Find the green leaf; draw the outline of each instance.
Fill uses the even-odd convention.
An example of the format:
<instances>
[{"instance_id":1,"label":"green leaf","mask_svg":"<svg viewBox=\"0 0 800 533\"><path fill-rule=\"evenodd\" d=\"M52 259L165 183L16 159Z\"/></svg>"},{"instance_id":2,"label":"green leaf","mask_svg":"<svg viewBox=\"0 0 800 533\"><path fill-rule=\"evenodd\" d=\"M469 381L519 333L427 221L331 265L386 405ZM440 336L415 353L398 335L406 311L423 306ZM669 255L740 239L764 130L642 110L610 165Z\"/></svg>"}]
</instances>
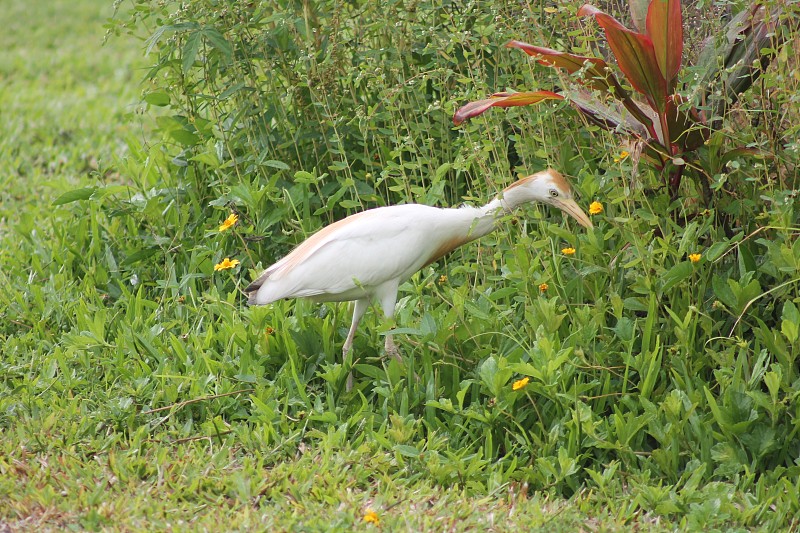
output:
<instances>
[{"instance_id":1,"label":"green leaf","mask_svg":"<svg viewBox=\"0 0 800 533\"><path fill-rule=\"evenodd\" d=\"M161 26L157 28L149 38L145 41L146 47L145 55L148 55L166 33L178 31L179 32L184 30L198 28L197 24L192 22L185 22L172 25Z\"/></svg>"},{"instance_id":2,"label":"green leaf","mask_svg":"<svg viewBox=\"0 0 800 533\"><path fill-rule=\"evenodd\" d=\"M170 97L166 92L160 91L156 91L148 93L144 96L144 101L149 104L157 106L162 107L169 105L170 101Z\"/></svg>"},{"instance_id":3,"label":"green leaf","mask_svg":"<svg viewBox=\"0 0 800 533\"><path fill-rule=\"evenodd\" d=\"M420 450L413 446L407 445L397 444L399 445L395 445L393 449L401 455L411 458L418 458L421 454Z\"/></svg>"},{"instance_id":4,"label":"green leaf","mask_svg":"<svg viewBox=\"0 0 800 533\"><path fill-rule=\"evenodd\" d=\"M787 338L790 343L796 342L800 333L800 313L793 302L788 300L784 303L781 320L781 331Z\"/></svg>"},{"instance_id":5,"label":"green leaf","mask_svg":"<svg viewBox=\"0 0 800 533\"><path fill-rule=\"evenodd\" d=\"M121 266L128 266L151 257L159 251L159 247L149 247L151 248L142 249L130 254L122 261Z\"/></svg>"},{"instance_id":6,"label":"green leaf","mask_svg":"<svg viewBox=\"0 0 800 533\"><path fill-rule=\"evenodd\" d=\"M535 91L533 92L523 92L513 93L503 92L493 94L490 98L469 103L458 109L453 118L454 125L459 125L468 119L481 114L492 107L501 107L524 106L534 104L546 100L563 100L564 97L550 91Z\"/></svg>"},{"instance_id":7,"label":"green leaf","mask_svg":"<svg viewBox=\"0 0 800 533\"><path fill-rule=\"evenodd\" d=\"M291 168L287 164L281 161L275 160L267 160L262 163L265 166L281 170L288 170Z\"/></svg>"},{"instance_id":8,"label":"green leaf","mask_svg":"<svg viewBox=\"0 0 800 533\"><path fill-rule=\"evenodd\" d=\"M295 172L294 177L294 183L312 184L316 182L317 178L312 174L306 171L299 171Z\"/></svg>"},{"instance_id":9,"label":"green leaf","mask_svg":"<svg viewBox=\"0 0 800 533\"><path fill-rule=\"evenodd\" d=\"M727 283L725 278L723 278L715 274L712 278L712 288L714 293L718 300L731 309L736 306L737 299L730 287Z\"/></svg>"},{"instance_id":10,"label":"green leaf","mask_svg":"<svg viewBox=\"0 0 800 533\"><path fill-rule=\"evenodd\" d=\"M230 60L232 57L233 50L231 45L219 31L214 28L207 27L202 30L203 34L213 48L221 52L226 59Z\"/></svg>"},{"instance_id":11,"label":"green leaf","mask_svg":"<svg viewBox=\"0 0 800 533\"><path fill-rule=\"evenodd\" d=\"M712 262L718 259L729 247L730 243L726 241L714 243L704 254L707 260Z\"/></svg>"},{"instance_id":12,"label":"green leaf","mask_svg":"<svg viewBox=\"0 0 800 533\"><path fill-rule=\"evenodd\" d=\"M198 31L192 31L187 37L182 50L182 68L184 73L188 73L195 61L201 42L202 33Z\"/></svg>"},{"instance_id":13,"label":"green leaf","mask_svg":"<svg viewBox=\"0 0 800 533\"><path fill-rule=\"evenodd\" d=\"M95 187L88 187L86 188L75 189L67 192L58 197L52 204L53 206L57 206L66 204L81 200L89 199L95 192L99 188Z\"/></svg>"},{"instance_id":14,"label":"green leaf","mask_svg":"<svg viewBox=\"0 0 800 533\"><path fill-rule=\"evenodd\" d=\"M687 261L683 261L683 262L676 264L661 277L662 283L662 291L664 292L668 291L679 283L691 276L694 269L691 263Z\"/></svg>"}]
</instances>

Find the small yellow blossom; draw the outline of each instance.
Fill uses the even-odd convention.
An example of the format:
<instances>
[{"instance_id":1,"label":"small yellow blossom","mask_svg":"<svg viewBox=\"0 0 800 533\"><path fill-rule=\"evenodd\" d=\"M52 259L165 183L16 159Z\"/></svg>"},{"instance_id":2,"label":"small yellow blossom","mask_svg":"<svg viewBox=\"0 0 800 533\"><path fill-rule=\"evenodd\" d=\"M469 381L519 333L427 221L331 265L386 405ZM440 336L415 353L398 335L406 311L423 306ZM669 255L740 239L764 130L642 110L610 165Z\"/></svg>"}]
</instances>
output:
<instances>
[{"instance_id":1,"label":"small yellow blossom","mask_svg":"<svg viewBox=\"0 0 800 533\"><path fill-rule=\"evenodd\" d=\"M445 284L448 280L448 277L445 275L441 275L439 278L438 283L441 285Z\"/></svg>"},{"instance_id":2,"label":"small yellow blossom","mask_svg":"<svg viewBox=\"0 0 800 533\"><path fill-rule=\"evenodd\" d=\"M529 377L525 377L521 379L516 381L512 384L512 390L515 391L519 390L525 387L529 383L530 379Z\"/></svg>"},{"instance_id":3,"label":"small yellow blossom","mask_svg":"<svg viewBox=\"0 0 800 533\"><path fill-rule=\"evenodd\" d=\"M377 525L381 522L376 512L371 509L367 509L366 513L365 513L363 518L364 522L371 523Z\"/></svg>"},{"instance_id":4,"label":"small yellow blossom","mask_svg":"<svg viewBox=\"0 0 800 533\"><path fill-rule=\"evenodd\" d=\"M239 217L235 213L231 213L219 227L219 232L223 232L229 229L237 223Z\"/></svg>"},{"instance_id":5,"label":"small yellow blossom","mask_svg":"<svg viewBox=\"0 0 800 533\"><path fill-rule=\"evenodd\" d=\"M539 288L540 292L544 292L548 290L549 287L547 283L541 283L539 286Z\"/></svg>"},{"instance_id":6,"label":"small yellow blossom","mask_svg":"<svg viewBox=\"0 0 800 533\"><path fill-rule=\"evenodd\" d=\"M614 162L617 163L624 161L630 155L628 151L623 150L619 155L618 157L614 157Z\"/></svg>"},{"instance_id":7,"label":"small yellow blossom","mask_svg":"<svg viewBox=\"0 0 800 533\"><path fill-rule=\"evenodd\" d=\"M595 201L590 204L589 209L589 214L592 215L596 215L602 213L604 209L602 204L599 202Z\"/></svg>"},{"instance_id":8,"label":"small yellow blossom","mask_svg":"<svg viewBox=\"0 0 800 533\"><path fill-rule=\"evenodd\" d=\"M695 263L699 262L702 256L700 253L694 253L688 255L689 260L693 263Z\"/></svg>"},{"instance_id":9,"label":"small yellow blossom","mask_svg":"<svg viewBox=\"0 0 800 533\"><path fill-rule=\"evenodd\" d=\"M219 271L233 268L240 264L240 261L236 259L231 260L231 259L226 257L223 261L215 265L214 268L215 271Z\"/></svg>"},{"instance_id":10,"label":"small yellow blossom","mask_svg":"<svg viewBox=\"0 0 800 533\"><path fill-rule=\"evenodd\" d=\"M576 251L573 247L565 247L567 248L562 248L561 252L565 255L573 255L577 252Z\"/></svg>"}]
</instances>

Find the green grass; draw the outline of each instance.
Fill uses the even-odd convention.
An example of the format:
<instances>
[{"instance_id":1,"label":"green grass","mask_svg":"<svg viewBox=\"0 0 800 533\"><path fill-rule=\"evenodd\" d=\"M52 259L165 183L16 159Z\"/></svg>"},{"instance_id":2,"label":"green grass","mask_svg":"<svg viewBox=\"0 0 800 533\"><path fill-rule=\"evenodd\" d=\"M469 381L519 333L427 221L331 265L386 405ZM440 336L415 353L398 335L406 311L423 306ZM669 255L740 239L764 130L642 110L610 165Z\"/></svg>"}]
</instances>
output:
<instances>
[{"instance_id":1,"label":"green grass","mask_svg":"<svg viewBox=\"0 0 800 533\"><path fill-rule=\"evenodd\" d=\"M234 9L218 17L213 3L193 2L198 16L233 40L254 31L266 37L228 66L227 47L211 33L190 63L184 37L167 35L143 58L145 43L123 33L102 44L111 5L103 1L14 2L7 6L0 61L0 345L0 530L142 530L165 529L367 530L363 515L372 508L386 530L728 530L796 528L800 488L797 344L800 266L795 139L749 126L726 130L720 143L759 145L774 156L765 161L738 160L719 181L724 202L700 213L690 200L672 205L647 174L633 181L631 161L614 162L619 139L575 126L567 109L510 110L516 131L497 113L454 131L449 118L456 105L507 85L528 88L538 79L496 50L484 53L500 35L544 39L534 21L560 28L566 18L507 6L477 9L460 22L436 14L434 27L424 18L436 9L364 8L360 34L345 24L330 33L333 40L359 37L361 46L332 48L317 56L298 46L306 23L333 24L337 3L321 2L314 19L252 27ZM583 206L598 198L606 206L593 231L573 231L543 207L510 216L499 231L427 268L401 288L396 334L406 365L382 359L381 313L368 312L355 343L356 390L347 394L340 350L350 319L348 306L289 302L248 309L238 291L258 270L325 223L362 207L411 200L442 204L483 201L518 172L553 165L572 175ZM740 126L799 115L788 102L779 116L757 106L734 118ZM763 92L795 78L789 60L760 82ZM744 215L728 235L713 210ZM232 209L242 216L232 231L220 234L216 228ZM242 267L216 274L212 267L224 257L240 258ZM147 17L128 29L149 38L156 24ZM254 87L221 98L231 79ZM380 49L383 70L359 67ZM510 386L523 375L531 380L520 392ZM704 255L696 265L686 259L694 251ZM162 69L141 85L154 63ZM141 13L160 9L144 2Z\"/></svg>"}]
</instances>

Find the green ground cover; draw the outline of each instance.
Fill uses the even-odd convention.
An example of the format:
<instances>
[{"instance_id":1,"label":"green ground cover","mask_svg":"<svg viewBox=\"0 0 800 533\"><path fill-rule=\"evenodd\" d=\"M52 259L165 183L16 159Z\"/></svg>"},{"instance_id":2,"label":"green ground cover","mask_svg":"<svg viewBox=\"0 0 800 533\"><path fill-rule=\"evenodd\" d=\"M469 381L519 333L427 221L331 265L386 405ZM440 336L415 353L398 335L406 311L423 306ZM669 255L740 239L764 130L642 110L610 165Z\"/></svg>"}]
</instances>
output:
<instances>
[{"instance_id":1,"label":"green ground cover","mask_svg":"<svg viewBox=\"0 0 800 533\"><path fill-rule=\"evenodd\" d=\"M797 35L789 34L770 69L725 120L713 143L759 149L766 158L732 157L709 178L712 204L701 206L696 182L686 179L679 198L671 198L655 173L635 166L619 138L584 123L566 105L493 112L456 129L450 121L457 106L499 90L550 88L560 80L498 46L513 37L558 48L592 50L596 29L573 19L578 7L505 3L367 3L129 2L114 8L103 0L11 2L5 8L0 38L0 530L367 530L796 530L800 501L799 376L800 281ZM401 288L396 333L406 364L383 359L380 313L367 313L356 341L356 389L348 394L340 350L350 319L348 306L289 302L248 309L240 292L257 272L321 226L364 207L412 201L441 205L484 201L516 177L549 166L570 174L583 206L596 199L604 205L592 231L577 230L555 213L534 206L506 220L499 231L425 269ZM721 16L692 26L697 38L719 33L721 20L742 5L715 6ZM237 225L222 234L217 227L232 211L240 215ZM242 261L235 270L213 271L225 256ZM372 509L381 523L363 520Z\"/></svg>"}]
</instances>

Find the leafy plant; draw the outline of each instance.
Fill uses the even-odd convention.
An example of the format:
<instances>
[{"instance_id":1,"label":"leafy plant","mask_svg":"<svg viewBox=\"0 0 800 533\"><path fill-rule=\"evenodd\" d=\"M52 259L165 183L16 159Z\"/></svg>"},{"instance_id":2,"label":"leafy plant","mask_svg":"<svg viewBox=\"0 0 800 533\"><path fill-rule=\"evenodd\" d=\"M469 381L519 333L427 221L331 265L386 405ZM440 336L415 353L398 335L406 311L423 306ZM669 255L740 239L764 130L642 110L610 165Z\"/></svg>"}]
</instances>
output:
<instances>
[{"instance_id":1,"label":"leafy plant","mask_svg":"<svg viewBox=\"0 0 800 533\"><path fill-rule=\"evenodd\" d=\"M681 0L633 0L630 5L639 32L628 29L612 16L586 3L577 11L578 16L592 16L605 32L607 44L631 87L643 98L644 102L634 99L603 59L563 52L514 40L507 43L507 47L520 49L541 64L568 72L577 85L558 94L550 91L510 92L495 93L489 98L467 104L456 112L453 120L456 125L493 107L525 106L545 100L567 100L593 123L611 131L629 136L642 144L642 156L654 168L668 176L668 185L673 199L677 196L682 177L687 168L698 177L707 203L712 169L702 167L709 159L695 153L706 143L729 107L737 101L738 95L747 90L768 65L781 38L776 31L784 8L778 6L769 11L757 2L743 11L728 24L724 42L709 41L701 55L700 65L707 73L703 80L706 89L694 105L677 91L684 47ZM723 165L730 157L756 151L740 149L714 159ZM647 5L645 18L635 16L643 11Z\"/></svg>"}]
</instances>

